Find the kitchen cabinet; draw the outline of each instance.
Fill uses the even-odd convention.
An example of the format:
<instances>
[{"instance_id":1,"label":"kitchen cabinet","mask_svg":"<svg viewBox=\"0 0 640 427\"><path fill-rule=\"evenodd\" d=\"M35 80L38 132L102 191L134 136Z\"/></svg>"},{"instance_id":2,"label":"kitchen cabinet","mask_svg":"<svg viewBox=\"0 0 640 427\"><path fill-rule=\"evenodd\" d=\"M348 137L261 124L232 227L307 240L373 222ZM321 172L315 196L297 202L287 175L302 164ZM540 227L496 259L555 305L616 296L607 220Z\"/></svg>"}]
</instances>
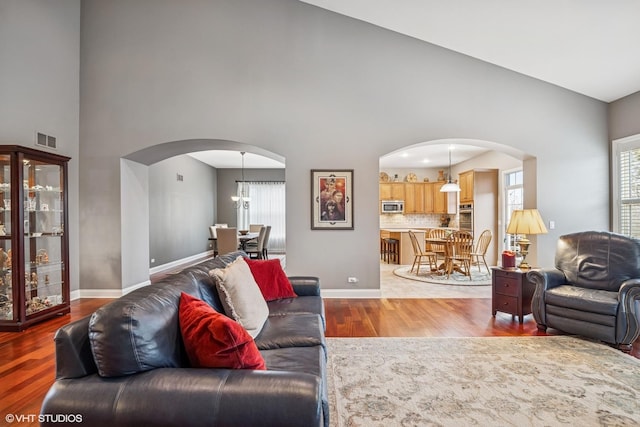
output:
<instances>
[{"instance_id":1,"label":"kitchen cabinet","mask_svg":"<svg viewBox=\"0 0 640 427\"><path fill-rule=\"evenodd\" d=\"M20 331L32 324L70 311L69 301L70 297L68 259L68 239L65 227L68 223L67 202L67 164L70 158L33 149L13 145L0 147L0 256L0 331Z\"/></svg>"},{"instance_id":2,"label":"kitchen cabinet","mask_svg":"<svg viewBox=\"0 0 640 427\"><path fill-rule=\"evenodd\" d=\"M424 183L405 183L405 199L404 213L413 214L421 213L425 213L425 185L429 185Z\"/></svg>"},{"instance_id":3,"label":"kitchen cabinet","mask_svg":"<svg viewBox=\"0 0 640 427\"><path fill-rule=\"evenodd\" d=\"M445 214L447 213L447 209L448 193L442 192L440 190L445 183L440 182L431 184L433 188L434 208L433 213L438 213Z\"/></svg>"},{"instance_id":4,"label":"kitchen cabinet","mask_svg":"<svg viewBox=\"0 0 640 427\"><path fill-rule=\"evenodd\" d=\"M444 182L436 182L432 183L424 183L424 213L447 213L447 193L440 192L440 188L444 185Z\"/></svg>"},{"instance_id":5,"label":"kitchen cabinet","mask_svg":"<svg viewBox=\"0 0 640 427\"><path fill-rule=\"evenodd\" d=\"M379 184L379 200L402 200L405 202L404 209L404 214L429 214L431 213L444 214L448 213L448 194L440 192L440 188L446 183L438 181L439 182L424 182L408 183L404 182L384 183Z\"/></svg>"},{"instance_id":6,"label":"kitchen cabinet","mask_svg":"<svg viewBox=\"0 0 640 427\"><path fill-rule=\"evenodd\" d=\"M380 200L405 200L405 183L399 182L394 182L390 183L379 183L379 196Z\"/></svg>"},{"instance_id":7,"label":"kitchen cabinet","mask_svg":"<svg viewBox=\"0 0 640 427\"><path fill-rule=\"evenodd\" d=\"M459 174L460 196L460 203L463 204L468 203L472 203L474 198L474 170L469 170L471 171L466 171Z\"/></svg>"}]
</instances>

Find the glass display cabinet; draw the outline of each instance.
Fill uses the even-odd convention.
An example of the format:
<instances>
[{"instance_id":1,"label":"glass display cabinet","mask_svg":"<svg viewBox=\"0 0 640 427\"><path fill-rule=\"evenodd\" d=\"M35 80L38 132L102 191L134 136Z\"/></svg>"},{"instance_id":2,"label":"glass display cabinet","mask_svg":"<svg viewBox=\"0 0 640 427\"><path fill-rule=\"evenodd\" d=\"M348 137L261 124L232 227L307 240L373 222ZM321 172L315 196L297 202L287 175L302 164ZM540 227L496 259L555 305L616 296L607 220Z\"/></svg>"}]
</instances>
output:
<instances>
[{"instance_id":1,"label":"glass display cabinet","mask_svg":"<svg viewBox=\"0 0 640 427\"><path fill-rule=\"evenodd\" d=\"M68 261L68 239L65 228L67 221L67 171L68 157L19 146L0 145L0 331L20 331L35 323L70 311L69 300L70 295Z\"/></svg>"}]
</instances>

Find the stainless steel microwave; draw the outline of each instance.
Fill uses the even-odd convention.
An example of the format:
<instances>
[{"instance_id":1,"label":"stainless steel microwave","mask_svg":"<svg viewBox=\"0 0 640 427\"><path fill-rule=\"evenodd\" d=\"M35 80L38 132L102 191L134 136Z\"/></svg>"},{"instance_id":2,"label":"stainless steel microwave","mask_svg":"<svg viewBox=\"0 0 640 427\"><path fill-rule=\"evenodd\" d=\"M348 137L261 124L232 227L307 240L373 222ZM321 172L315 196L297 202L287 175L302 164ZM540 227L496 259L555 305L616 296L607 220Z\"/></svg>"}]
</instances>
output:
<instances>
[{"instance_id":1,"label":"stainless steel microwave","mask_svg":"<svg viewBox=\"0 0 640 427\"><path fill-rule=\"evenodd\" d=\"M404 209L404 201L400 200L382 200L381 203L381 213L386 214L399 213L403 213Z\"/></svg>"}]
</instances>

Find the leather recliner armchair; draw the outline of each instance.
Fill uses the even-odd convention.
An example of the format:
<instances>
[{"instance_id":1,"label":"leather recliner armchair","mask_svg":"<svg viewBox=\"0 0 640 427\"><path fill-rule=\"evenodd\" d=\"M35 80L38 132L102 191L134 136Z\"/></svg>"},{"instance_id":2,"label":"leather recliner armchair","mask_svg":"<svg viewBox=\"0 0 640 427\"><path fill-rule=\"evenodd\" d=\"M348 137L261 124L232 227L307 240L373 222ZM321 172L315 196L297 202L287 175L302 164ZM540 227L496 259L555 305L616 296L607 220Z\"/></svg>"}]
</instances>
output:
<instances>
[{"instance_id":1,"label":"leather recliner armchair","mask_svg":"<svg viewBox=\"0 0 640 427\"><path fill-rule=\"evenodd\" d=\"M532 270L527 275L528 279L536 284L532 302L532 312L539 330L545 331L549 327L565 332L603 341L627 352L631 350L632 344L640 335L640 240L609 232L595 231L587 231L561 236L557 243L555 258L555 269Z\"/></svg>"}]
</instances>

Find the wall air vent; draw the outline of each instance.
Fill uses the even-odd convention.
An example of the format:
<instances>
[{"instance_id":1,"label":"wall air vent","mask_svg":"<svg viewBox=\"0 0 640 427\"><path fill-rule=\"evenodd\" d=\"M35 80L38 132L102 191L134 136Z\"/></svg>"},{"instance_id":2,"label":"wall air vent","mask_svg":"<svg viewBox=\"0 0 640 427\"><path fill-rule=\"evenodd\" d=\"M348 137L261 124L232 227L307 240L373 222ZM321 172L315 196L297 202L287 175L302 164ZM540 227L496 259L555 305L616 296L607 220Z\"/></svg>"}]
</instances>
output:
<instances>
[{"instance_id":1,"label":"wall air vent","mask_svg":"<svg viewBox=\"0 0 640 427\"><path fill-rule=\"evenodd\" d=\"M56 139L56 137L37 132L36 137L36 145L43 147L52 148L57 148Z\"/></svg>"}]
</instances>

